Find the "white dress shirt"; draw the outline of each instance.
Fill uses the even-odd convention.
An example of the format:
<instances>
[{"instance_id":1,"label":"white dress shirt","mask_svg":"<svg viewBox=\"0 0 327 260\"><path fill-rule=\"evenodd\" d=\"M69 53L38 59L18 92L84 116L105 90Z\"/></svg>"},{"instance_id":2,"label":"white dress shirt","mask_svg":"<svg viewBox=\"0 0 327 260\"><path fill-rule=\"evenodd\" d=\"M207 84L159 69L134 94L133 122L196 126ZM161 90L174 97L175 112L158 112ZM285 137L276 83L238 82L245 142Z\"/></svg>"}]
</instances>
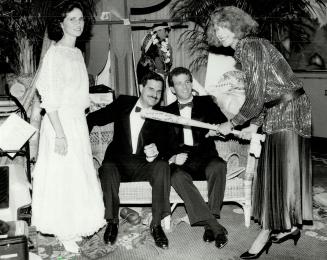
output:
<instances>
[{"instance_id":1,"label":"white dress shirt","mask_svg":"<svg viewBox=\"0 0 327 260\"><path fill-rule=\"evenodd\" d=\"M194 142L193 143L193 138L192 131L190 126L185 126L183 127L184 139L184 144L186 145L193 146ZM192 108L187 106L182 109L180 109L180 115L184 117L189 118L191 119L192 109ZM181 104L187 103L191 101L192 101L192 99L186 102L178 102Z\"/></svg>"},{"instance_id":2,"label":"white dress shirt","mask_svg":"<svg viewBox=\"0 0 327 260\"><path fill-rule=\"evenodd\" d=\"M131 138L132 144L133 154L135 154L137 150L137 146L138 142L139 134L144 123L145 119L141 117L141 113L137 112L135 112L135 108L137 107L143 108L139 100L138 100L136 104L132 110L130 114L130 122Z\"/></svg>"}]
</instances>

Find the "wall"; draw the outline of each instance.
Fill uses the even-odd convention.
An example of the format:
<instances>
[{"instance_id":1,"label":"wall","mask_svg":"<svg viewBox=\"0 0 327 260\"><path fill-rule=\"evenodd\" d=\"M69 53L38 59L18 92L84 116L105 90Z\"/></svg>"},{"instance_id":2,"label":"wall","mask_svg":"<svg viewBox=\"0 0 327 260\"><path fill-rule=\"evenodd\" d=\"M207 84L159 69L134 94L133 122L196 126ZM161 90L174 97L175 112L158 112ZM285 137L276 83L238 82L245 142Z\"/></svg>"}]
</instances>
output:
<instances>
[{"instance_id":1,"label":"wall","mask_svg":"<svg viewBox=\"0 0 327 260\"><path fill-rule=\"evenodd\" d=\"M97 24L99 25L94 25L92 29L92 37L90 41L87 45L87 50L86 59L87 69L89 74L96 75L100 73L104 67L107 61L107 56L109 48L109 30L107 25L101 25Z\"/></svg>"},{"instance_id":2,"label":"wall","mask_svg":"<svg viewBox=\"0 0 327 260\"><path fill-rule=\"evenodd\" d=\"M295 73L304 83L304 88L311 101L312 105L312 110L313 136L318 137L322 137L327 138L327 72L309 72Z\"/></svg>"}]
</instances>

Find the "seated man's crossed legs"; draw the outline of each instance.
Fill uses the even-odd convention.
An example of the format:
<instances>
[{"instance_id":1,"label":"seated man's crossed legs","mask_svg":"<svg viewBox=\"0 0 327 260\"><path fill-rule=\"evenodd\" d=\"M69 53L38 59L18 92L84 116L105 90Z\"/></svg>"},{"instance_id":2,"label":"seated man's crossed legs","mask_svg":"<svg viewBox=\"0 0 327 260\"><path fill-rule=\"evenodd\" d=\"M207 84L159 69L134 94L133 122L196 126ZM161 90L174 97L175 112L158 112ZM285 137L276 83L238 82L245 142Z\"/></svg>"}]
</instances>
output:
<instances>
[{"instance_id":1,"label":"seated man's crossed legs","mask_svg":"<svg viewBox=\"0 0 327 260\"><path fill-rule=\"evenodd\" d=\"M170 192L170 169L168 163L162 160L155 160L152 162L147 162L144 158L135 156L128 156L125 158L121 158L111 161L105 160L99 170L99 174L103 193L105 208L105 218L108 223L104 235L104 242L113 244L116 240L118 234L119 214L119 190L120 182L127 182L148 181L152 187L152 214L151 233L155 241L156 245L162 248L168 248L168 240L161 226L161 220L166 216L171 214L169 198Z\"/></svg>"},{"instance_id":2,"label":"seated man's crossed legs","mask_svg":"<svg viewBox=\"0 0 327 260\"><path fill-rule=\"evenodd\" d=\"M227 244L227 231L217 220L220 216L220 211L223 201L226 182L226 173L227 171L226 162L222 159L218 157L216 158L202 160L198 158L193 160L190 157L185 164L178 166L180 165L171 164L171 184L182 199L184 200L185 206L191 225L203 225L205 230L203 237L204 242L215 242L216 247L221 248ZM199 191L193 183L193 180L208 180L208 205L204 200Z\"/></svg>"}]
</instances>

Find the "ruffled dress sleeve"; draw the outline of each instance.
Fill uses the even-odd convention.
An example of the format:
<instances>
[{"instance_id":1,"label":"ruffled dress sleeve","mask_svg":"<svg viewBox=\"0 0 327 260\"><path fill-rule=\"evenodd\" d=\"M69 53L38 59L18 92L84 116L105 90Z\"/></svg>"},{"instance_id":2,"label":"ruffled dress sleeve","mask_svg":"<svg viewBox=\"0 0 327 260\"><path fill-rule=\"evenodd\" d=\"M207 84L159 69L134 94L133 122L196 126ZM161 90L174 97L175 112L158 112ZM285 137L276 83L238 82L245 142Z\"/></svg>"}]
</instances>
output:
<instances>
[{"instance_id":1,"label":"ruffled dress sleeve","mask_svg":"<svg viewBox=\"0 0 327 260\"><path fill-rule=\"evenodd\" d=\"M61 104L61 96L64 88L64 84L62 84L61 79L62 79L60 71L60 57L56 51L55 47L51 46L45 55L41 63L37 76L36 83L36 87L41 97L41 107L45 109L49 113L58 110Z\"/></svg>"}]
</instances>

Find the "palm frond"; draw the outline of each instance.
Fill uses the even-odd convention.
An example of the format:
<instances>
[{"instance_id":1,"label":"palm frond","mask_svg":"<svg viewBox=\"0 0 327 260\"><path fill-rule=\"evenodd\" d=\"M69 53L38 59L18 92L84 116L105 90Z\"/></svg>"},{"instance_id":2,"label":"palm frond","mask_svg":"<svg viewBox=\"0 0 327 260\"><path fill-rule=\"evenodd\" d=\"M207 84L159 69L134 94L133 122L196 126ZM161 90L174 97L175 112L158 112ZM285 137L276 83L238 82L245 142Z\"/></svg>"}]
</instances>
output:
<instances>
[{"instance_id":1,"label":"palm frond","mask_svg":"<svg viewBox=\"0 0 327 260\"><path fill-rule=\"evenodd\" d=\"M258 21L260 28L259 36L269 39L286 57L290 53L282 43L285 38L289 38L293 51L301 51L311 40L314 33L318 25L317 21L313 18L312 13L317 12L317 8L325 9L325 4L323 0L177 0L172 3L170 12L172 18L181 18L184 20L193 22L195 25L193 30L198 30L202 33L198 34L188 32L184 33L190 38L181 37L179 43L188 47L190 53L196 54L193 66L195 70L200 68L205 62L203 56L205 52L209 50L210 47L206 41L206 37L203 31L206 31L211 14L217 7L234 5L242 9L250 14Z\"/></svg>"}]
</instances>

